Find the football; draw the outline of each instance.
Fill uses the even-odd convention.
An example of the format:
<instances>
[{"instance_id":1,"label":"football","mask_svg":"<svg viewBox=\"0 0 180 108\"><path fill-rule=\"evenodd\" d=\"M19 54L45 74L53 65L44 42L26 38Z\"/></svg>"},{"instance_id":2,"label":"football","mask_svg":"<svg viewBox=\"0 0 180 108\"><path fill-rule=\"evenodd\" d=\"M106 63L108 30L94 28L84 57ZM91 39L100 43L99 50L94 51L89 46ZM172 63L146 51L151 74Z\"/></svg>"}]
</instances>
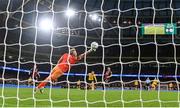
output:
<instances>
[{"instance_id":1,"label":"football","mask_svg":"<svg viewBox=\"0 0 180 108\"><path fill-rule=\"evenodd\" d=\"M92 42L91 44L91 48L95 51L98 47L98 43L96 42Z\"/></svg>"}]
</instances>

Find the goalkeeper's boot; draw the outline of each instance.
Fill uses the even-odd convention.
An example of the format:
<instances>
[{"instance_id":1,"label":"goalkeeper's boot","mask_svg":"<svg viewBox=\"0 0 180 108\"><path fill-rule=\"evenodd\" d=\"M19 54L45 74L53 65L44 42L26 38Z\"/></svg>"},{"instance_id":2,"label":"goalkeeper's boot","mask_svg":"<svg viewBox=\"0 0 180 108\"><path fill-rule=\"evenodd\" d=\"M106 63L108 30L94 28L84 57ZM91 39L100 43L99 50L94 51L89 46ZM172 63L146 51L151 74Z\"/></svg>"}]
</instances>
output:
<instances>
[{"instance_id":1,"label":"goalkeeper's boot","mask_svg":"<svg viewBox=\"0 0 180 108\"><path fill-rule=\"evenodd\" d=\"M35 88L34 90L34 94L36 94L38 90L38 88Z\"/></svg>"},{"instance_id":2,"label":"goalkeeper's boot","mask_svg":"<svg viewBox=\"0 0 180 108\"><path fill-rule=\"evenodd\" d=\"M41 94L43 94L43 90L44 92L43 88L41 88L39 89Z\"/></svg>"}]
</instances>

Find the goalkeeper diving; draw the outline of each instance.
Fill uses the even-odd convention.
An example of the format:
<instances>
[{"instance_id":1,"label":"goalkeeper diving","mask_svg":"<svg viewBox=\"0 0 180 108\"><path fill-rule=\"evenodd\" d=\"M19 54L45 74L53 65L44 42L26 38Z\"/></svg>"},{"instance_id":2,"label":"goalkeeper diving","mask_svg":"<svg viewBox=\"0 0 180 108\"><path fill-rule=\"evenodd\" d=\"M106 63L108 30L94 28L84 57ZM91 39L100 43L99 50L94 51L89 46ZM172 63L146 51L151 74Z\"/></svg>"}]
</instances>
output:
<instances>
[{"instance_id":1,"label":"goalkeeper diving","mask_svg":"<svg viewBox=\"0 0 180 108\"><path fill-rule=\"evenodd\" d=\"M93 51L97 51L96 50L98 47L98 43L94 42L92 42L91 45L91 49L90 49L82 54L81 54L78 56L75 48L70 48L70 53L66 53L62 55L60 59L59 59L57 64L53 69L48 77L38 85L35 89L35 94L39 89L41 93L43 93L43 89L47 84L50 81L57 81L58 78L64 74L64 73L69 71L71 67L72 64L74 64L80 60Z\"/></svg>"}]
</instances>

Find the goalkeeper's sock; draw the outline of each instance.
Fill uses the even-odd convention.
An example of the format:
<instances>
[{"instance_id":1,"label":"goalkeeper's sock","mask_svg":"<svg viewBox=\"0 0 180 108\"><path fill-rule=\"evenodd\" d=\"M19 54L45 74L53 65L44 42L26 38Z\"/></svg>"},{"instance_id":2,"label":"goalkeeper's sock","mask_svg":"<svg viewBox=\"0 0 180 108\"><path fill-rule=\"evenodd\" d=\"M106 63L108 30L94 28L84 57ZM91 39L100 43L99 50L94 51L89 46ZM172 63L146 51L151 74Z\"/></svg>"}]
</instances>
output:
<instances>
[{"instance_id":1,"label":"goalkeeper's sock","mask_svg":"<svg viewBox=\"0 0 180 108\"><path fill-rule=\"evenodd\" d=\"M39 89L44 88L47 83L48 82L42 82L36 87Z\"/></svg>"}]
</instances>

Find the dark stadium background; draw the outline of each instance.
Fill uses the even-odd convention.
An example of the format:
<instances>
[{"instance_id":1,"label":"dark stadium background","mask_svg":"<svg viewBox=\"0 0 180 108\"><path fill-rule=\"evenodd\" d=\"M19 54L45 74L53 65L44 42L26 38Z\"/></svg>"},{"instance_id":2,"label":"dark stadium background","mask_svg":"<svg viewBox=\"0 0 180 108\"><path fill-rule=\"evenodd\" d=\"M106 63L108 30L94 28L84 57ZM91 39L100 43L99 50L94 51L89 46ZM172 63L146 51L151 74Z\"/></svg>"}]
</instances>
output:
<instances>
[{"instance_id":1,"label":"dark stadium background","mask_svg":"<svg viewBox=\"0 0 180 108\"><path fill-rule=\"evenodd\" d=\"M8 5L8 0L0 0L0 65L5 66L26 69L30 69L33 67L33 63L25 63L35 60L40 71L45 71L49 72L62 54L69 51L68 50L67 44L69 40L69 45L76 47L79 54L85 51L84 45L90 47L90 43L94 41L98 42L101 45L97 51L87 56L86 62L88 63L87 69L89 73L92 69L98 74L102 74L104 67L110 66L112 68L113 74L117 74L150 75L163 75L163 78L158 78L163 81L174 80L177 78L169 78L168 75L180 75L180 65L175 63L175 59L179 64L180 60L180 32L179 28L180 22L180 0L173 0L172 5L170 5L170 0L154 0L155 11L152 7L152 0L136 0L136 4L133 0L122 0L118 3L119 0L104 0L103 6L101 0L87 0L86 5L84 0L70 0L69 7L76 9L76 17L70 18L69 23L70 30L69 35L67 30L68 24L68 20L64 15L68 5L68 0L55 0L53 13L51 9L52 5L52 0L39 0L38 7L38 12L36 9L37 0L24 0L24 12L30 12L28 13L22 14L21 10L22 0L11 0L8 11L13 13L7 13L6 9ZM176 23L178 27L177 30L177 35L173 36L171 35L167 36L157 36L155 40L153 36L141 36L141 24L146 23L154 23L159 23ZM38 15L37 21L44 17L49 17L51 18L54 13L54 20L57 30L54 32L45 32L35 28L36 16ZM29 74L20 72L19 75L17 72L10 70L6 70L3 74L3 70L1 67L1 77L10 78L17 78L21 80L27 80ZM71 72L85 74L86 65L82 64L78 64L72 67ZM103 22L94 22L87 16L91 13L97 13L101 16L104 15ZM84 76L70 76L69 81L76 81L79 79L84 80ZM122 77L122 81L131 81L139 77ZM121 77L114 77L111 80L121 81ZM66 76L62 76L59 80L66 80ZM41 79L43 79L48 75L42 75ZM102 77L98 77L98 81L102 81ZM145 77L141 77L140 80L145 80ZM105 12L102 14L101 8ZM151 42L157 42L158 46L154 43ZM177 73L174 72L177 67ZM121 12L116 9L120 8ZM135 3L137 7L133 7ZM137 27L133 26L137 23ZM19 28L21 24L23 28ZM171 44L173 40L175 44ZM84 63L83 59L80 63ZM101 64L103 60L105 64ZM157 51L157 59L156 56L156 49ZM160 61L158 64L156 60ZM6 20L7 22L7 29L6 26ZM105 28L104 32L102 28ZM170 9L171 6L173 10ZM113 9L115 10L108 10ZM165 63L170 62L172 63Z\"/></svg>"}]
</instances>

